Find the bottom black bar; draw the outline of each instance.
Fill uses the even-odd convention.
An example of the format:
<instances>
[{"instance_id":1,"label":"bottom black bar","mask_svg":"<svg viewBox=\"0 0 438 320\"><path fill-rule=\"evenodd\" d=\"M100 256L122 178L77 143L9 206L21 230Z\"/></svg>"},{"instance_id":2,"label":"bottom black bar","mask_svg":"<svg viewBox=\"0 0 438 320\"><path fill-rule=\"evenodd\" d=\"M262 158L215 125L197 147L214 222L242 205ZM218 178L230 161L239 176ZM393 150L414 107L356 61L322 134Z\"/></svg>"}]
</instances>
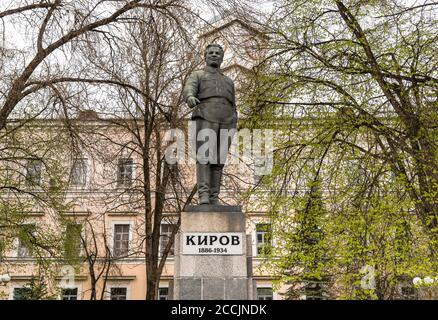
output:
<instances>
[{"instance_id":1,"label":"bottom black bar","mask_svg":"<svg viewBox=\"0 0 438 320\"><path fill-rule=\"evenodd\" d=\"M0 319L11 319L11 315L27 316L35 316L40 315L46 318L59 318L67 315L71 318L80 319L89 319L94 316L100 319L116 319L120 320L139 319L267 319L312 319L332 317L336 319L354 319L359 316L375 318L383 312L390 312L393 318L395 313L400 313L406 317L413 316L417 319L423 314L429 316L435 314L438 306L438 301L329 301L324 301L0 301Z\"/></svg>"}]
</instances>

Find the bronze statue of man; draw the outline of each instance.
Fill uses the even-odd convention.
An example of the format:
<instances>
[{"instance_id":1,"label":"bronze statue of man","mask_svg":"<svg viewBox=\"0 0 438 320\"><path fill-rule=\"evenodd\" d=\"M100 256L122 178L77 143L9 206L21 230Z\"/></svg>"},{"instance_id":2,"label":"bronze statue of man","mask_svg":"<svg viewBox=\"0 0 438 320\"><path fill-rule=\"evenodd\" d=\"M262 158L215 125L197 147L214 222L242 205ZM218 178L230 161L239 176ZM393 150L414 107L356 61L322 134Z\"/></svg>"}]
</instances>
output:
<instances>
[{"instance_id":1,"label":"bronze statue of man","mask_svg":"<svg viewBox=\"0 0 438 320\"><path fill-rule=\"evenodd\" d=\"M206 66L203 70L194 71L189 76L183 91L184 98L190 108L193 108L192 119L196 121L197 177L199 200L199 204L208 204L215 205L219 204L218 195L219 196L222 173L232 134L223 139L221 133L225 130L232 132L236 130L237 117L234 84L232 80L221 72L220 66L223 61L224 51L220 45L216 44L210 44L206 47L204 55ZM207 141L210 143L214 143L213 154L201 154L198 152L203 143L198 140L203 131L209 133L214 133L215 141Z\"/></svg>"}]
</instances>

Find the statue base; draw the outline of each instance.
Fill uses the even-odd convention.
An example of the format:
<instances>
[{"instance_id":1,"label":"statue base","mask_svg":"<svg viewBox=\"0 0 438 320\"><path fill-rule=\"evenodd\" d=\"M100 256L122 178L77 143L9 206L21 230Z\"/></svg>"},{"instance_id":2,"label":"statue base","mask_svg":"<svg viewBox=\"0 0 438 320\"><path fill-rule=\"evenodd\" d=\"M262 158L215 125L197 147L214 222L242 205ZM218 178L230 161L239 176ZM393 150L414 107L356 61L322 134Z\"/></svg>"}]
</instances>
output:
<instances>
[{"instance_id":1,"label":"statue base","mask_svg":"<svg viewBox=\"0 0 438 320\"><path fill-rule=\"evenodd\" d=\"M253 292L251 250L246 234L245 219L240 206L203 205L187 206L181 214L181 228L175 239L175 264L173 298L177 300L252 300Z\"/></svg>"}]
</instances>

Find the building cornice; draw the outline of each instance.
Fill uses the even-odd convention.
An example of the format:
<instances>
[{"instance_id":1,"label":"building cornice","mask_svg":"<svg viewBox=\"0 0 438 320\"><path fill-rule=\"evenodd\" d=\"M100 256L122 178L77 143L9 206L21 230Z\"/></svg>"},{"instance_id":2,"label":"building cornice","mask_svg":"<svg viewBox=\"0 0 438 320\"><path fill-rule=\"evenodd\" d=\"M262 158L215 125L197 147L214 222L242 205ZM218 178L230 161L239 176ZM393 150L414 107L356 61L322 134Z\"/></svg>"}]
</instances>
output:
<instances>
[{"instance_id":1,"label":"building cornice","mask_svg":"<svg viewBox=\"0 0 438 320\"><path fill-rule=\"evenodd\" d=\"M105 280L114 281L131 281L136 280L137 277L134 275L132 276L110 276L104 277L107 279Z\"/></svg>"},{"instance_id":2,"label":"building cornice","mask_svg":"<svg viewBox=\"0 0 438 320\"><path fill-rule=\"evenodd\" d=\"M219 26L215 28L200 35L199 38L204 38L227 28L233 25L234 24L238 24L255 34L269 40L269 36L268 36L264 33L256 28L241 20L237 18L235 18L226 23Z\"/></svg>"}]
</instances>

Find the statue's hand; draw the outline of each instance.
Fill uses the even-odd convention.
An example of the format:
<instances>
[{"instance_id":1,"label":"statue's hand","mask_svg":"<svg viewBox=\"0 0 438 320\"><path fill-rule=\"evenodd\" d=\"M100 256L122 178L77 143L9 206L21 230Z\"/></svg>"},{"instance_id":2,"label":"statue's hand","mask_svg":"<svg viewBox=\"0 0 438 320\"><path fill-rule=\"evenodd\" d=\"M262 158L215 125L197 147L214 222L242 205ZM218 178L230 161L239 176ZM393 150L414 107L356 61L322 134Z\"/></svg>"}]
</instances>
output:
<instances>
[{"instance_id":1,"label":"statue's hand","mask_svg":"<svg viewBox=\"0 0 438 320\"><path fill-rule=\"evenodd\" d=\"M190 108L192 108L199 104L200 102L200 100L193 96L191 96L187 98L187 102Z\"/></svg>"}]
</instances>

